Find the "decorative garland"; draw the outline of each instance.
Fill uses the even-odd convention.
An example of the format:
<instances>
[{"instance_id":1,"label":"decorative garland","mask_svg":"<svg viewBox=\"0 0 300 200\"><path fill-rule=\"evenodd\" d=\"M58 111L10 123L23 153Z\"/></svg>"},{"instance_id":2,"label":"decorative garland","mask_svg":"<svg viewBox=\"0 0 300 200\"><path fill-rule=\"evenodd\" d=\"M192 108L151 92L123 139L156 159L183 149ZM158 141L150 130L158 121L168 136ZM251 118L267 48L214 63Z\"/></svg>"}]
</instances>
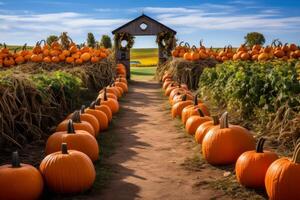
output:
<instances>
[{"instance_id":1,"label":"decorative garland","mask_svg":"<svg viewBox=\"0 0 300 200\"><path fill-rule=\"evenodd\" d=\"M172 32L164 31L157 34L156 42L160 48L164 51L168 53L168 55L172 53L171 52L173 49L176 43L175 35Z\"/></svg>"},{"instance_id":2,"label":"decorative garland","mask_svg":"<svg viewBox=\"0 0 300 200\"><path fill-rule=\"evenodd\" d=\"M116 48L123 51L126 51L132 48L134 44L134 38L136 38L129 33L125 32L122 33L116 33L114 37L115 45L116 43ZM125 41L123 40L127 41L127 44L124 48L121 44L122 41Z\"/></svg>"}]
</instances>

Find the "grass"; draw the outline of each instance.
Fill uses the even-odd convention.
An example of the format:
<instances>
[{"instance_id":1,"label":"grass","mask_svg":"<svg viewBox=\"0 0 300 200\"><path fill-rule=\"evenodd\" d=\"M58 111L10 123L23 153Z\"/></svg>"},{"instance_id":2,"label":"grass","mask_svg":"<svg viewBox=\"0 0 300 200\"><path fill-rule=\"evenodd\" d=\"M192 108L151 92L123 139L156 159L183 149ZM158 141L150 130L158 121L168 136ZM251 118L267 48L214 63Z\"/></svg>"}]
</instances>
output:
<instances>
[{"instance_id":1,"label":"grass","mask_svg":"<svg viewBox=\"0 0 300 200\"><path fill-rule=\"evenodd\" d=\"M7 45L8 49L12 51L16 49L20 50L21 48L22 50L23 45ZM31 49L34 47L30 46L27 46L27 49ZM0 48L2 48L1 45Z\"/></svg>"},{"instance_id":2,"label":"grass","mask_svg":"<svg viewBox=\"0 0 300 200\"><path fill-rule=\"evenodd\" d=\"M154 76L156 71L156 67L131 67L131 73L132 79L139 78L143 78L147 79L155 77Z\"/></svg>"},{"instance_id":3,"label":"grass","mask_svg":"<svg viewBox=\"0 0 300 200\"><path fill-rule=\"evenodd\" d=\"M131 49L130 54L130 60L134 62L138 62L141 64L132 64L132 66L139 67L145 67L156 66L158 62L158 49L156 48L143 48L141 49Z\"/></svg>"}]
</instances>

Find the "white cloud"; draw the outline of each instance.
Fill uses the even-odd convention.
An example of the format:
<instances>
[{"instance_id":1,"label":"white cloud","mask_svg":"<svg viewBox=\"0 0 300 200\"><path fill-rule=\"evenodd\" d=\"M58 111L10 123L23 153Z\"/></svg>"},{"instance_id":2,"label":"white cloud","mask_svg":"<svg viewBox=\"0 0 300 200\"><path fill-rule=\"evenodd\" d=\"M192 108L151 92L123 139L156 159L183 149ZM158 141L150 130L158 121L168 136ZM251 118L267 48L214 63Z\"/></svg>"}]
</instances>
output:
<instances>
[{"instance_id":1,"label":"white cloud","mask_svg":"<svg viewBox=\"0 0 300 200\"><path fill-rule=\"evenodd\" d=\"M203 6L185 8L183 7L173 7L169 8L161 7L145 7L144 9L149 13L156 14L156 18L167 25L175 27L185 27L190 29L193 28L196 30L202 29L211 30L240 30L245 29L254 30L260 29L272 31L277 30L292 30L300 28L300 16L291 17L287 17L282 15L279 9L272 8L257 10L256 9L255 13L244 12L248 14L243 13L243 8L240 8L239 12L236 12L238 6L234 6L218 4L203 4ZM235 1L233 2L237 4L243 2ZM249 5L252 4L250 1Z\"/></svg>"},{"instance_id":2,"label":"white cloud","mask_svg":"<svg viewBox=\"0 0 300 200\"><path fill-rule=\"evenodd\" d=\"M105 34L109 33L115 28L128 21L128 19L116 18L118 19L106 18L99 18L89 15L72 12L62 12L60 13L34 14L20 14L22 15L14 14L0 14L0 22L1 42L3 41L14 44L27 42L31 44L34 44L36 40L39 40L44 38L51 34L59 34L65 31L69 33L73 37L75 41L82 42L84 41L88 32L93 32L98 39L100 34Z\"/></svg>"}]
</instances>

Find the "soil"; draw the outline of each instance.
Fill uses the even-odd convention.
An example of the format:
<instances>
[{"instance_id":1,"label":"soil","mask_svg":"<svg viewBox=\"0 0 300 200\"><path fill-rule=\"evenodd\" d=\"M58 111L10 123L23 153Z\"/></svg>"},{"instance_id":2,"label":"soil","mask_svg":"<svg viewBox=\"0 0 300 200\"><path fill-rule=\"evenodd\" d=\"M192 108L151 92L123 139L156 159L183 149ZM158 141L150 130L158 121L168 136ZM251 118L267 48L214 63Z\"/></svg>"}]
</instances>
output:
<instances>
[{"instance_id":1,"label":"soil","mask_svg":"<svg viewBox=\"0 0 300 200\"><path fill-rule=\"evenodd\" d=\"M113 174L107 186L99 194L95 193L90 195L88 199L170 199L174 200L179 199L231 199L223 195L222 191L217 191L207 188L206 183L218 176L223 176L223 171L210 168L203 170L187 170L186 165L190 165L186 160L193 159L195 146L191 139L184 136L184 133L175 120L171 120L171 116L166 102L166 98L162 96L161 86L156 81L146 80L131 81L130 87L130 91L121 103L122 114L118 118L117 123L111 131L118 135L119 141L114 154L106 161L113 169Z\"/></svg>"}]
</instances>

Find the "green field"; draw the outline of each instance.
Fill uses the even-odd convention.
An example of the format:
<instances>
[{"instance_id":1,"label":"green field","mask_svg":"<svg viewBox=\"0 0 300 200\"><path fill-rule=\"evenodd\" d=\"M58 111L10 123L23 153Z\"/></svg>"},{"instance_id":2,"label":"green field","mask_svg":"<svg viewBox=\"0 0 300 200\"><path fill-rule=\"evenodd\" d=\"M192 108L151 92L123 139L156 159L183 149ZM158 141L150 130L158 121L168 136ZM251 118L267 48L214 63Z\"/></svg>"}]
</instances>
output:
<instances>
[{"instance_id":1,"label":"green field","mask_svg":"<svg viewBox=\"0 0 300 200\"><path fill-rule=\"evenodd\" d=\"M131 49L130 54L130 58L131 62L135 62L139 64L131 64L131 66L136 67L145 67L156 66L158 62L158 49L156 48L143 48L139 49Z\"/></svg>"},{"instance_id":2,"label":"green field","mask_svg":"<svg viewBox=\"0 0 300 200\"><path fill-rule=\"evenodd\" d=\"M156 67L131 67L131 78L134 79L152 79L154 76L156 71Z\"/></svg>"}]
</instances>

